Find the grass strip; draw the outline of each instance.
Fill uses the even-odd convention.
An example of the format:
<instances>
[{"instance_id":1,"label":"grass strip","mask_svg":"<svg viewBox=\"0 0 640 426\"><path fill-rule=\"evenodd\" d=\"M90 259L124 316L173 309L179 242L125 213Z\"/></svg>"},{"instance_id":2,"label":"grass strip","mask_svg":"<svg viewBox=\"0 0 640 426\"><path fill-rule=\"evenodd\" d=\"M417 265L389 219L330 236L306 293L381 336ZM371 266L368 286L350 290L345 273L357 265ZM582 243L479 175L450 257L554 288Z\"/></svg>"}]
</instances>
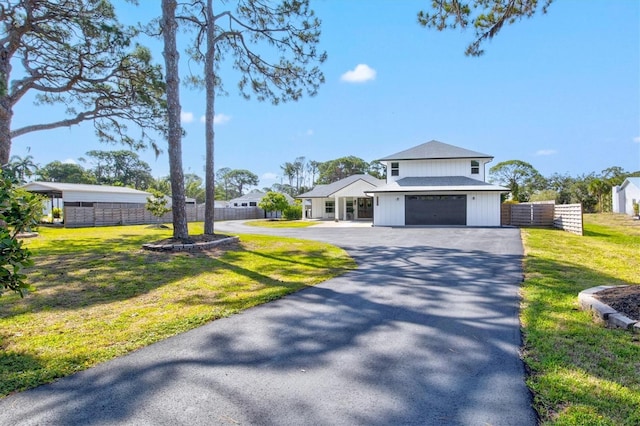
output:
<instances>
[{"instance_id":1,"label":"grass strip","mask_svg":"<svg viewBox=\"0 0 640 426\"><path fill-rule=\"evenodd\" d=\"M301 228L313 226L318 224L320 222L314 221L292 220L272 220L254 220L245 222L246 225L257 227L276 228Z\"/></svg>"},{"instance_id":2,"label":"grass strip","mask_svg":"<svg viewBox=\"0 0 640 426\"><path fill-rule=\"evenodd\" d=\"M324 243L268 236L242 235L240 243L228 249L193 253L160 253L141 250L141 244L171 237L171 231L145 226L68 229L41 228L41 236L27 241L34 254L35 266L27 271L30 283L36 290L23 299L8 293L0 297L0 396L31 388L70 374L176 334L321 282L355 268L355 262L341 249ZM190 233L202 233L202 224L190 224Z\"/></svg>"},{"instance_id":3,"label":"grass strip","mask_svg":"<svg viewBox=\"0 0 640 426\"><path fill-rule=\"evenodd\" d=\"M640 425L640 336L624 330L608 329L595 321L590 313L579 310L577 295L581 290L600 285L640 285L640 230L630 219L626 220L618 215L585 215L584 237L557 230L545 229L522 229L526 255L524 263L525 275L521 315L524 338L524 359L530 371L527 383L534 394L534 404L543 424L568 425Z\"/></svg>"}]
</instances>

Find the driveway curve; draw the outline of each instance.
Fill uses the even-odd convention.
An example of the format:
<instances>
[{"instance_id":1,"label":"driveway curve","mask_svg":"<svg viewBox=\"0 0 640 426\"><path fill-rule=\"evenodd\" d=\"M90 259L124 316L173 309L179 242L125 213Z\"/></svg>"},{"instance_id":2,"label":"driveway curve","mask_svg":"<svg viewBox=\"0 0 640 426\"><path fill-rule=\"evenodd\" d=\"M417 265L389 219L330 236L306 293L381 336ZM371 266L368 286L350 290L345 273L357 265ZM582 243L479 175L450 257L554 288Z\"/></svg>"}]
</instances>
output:
<instances>
[{"instance_id":1,"label":"driveway curve","mask_svg":"<svg viewBox=\"0 0 640 426\"><path fill-rule=\"evenodd\" d=\"M501 228L406 228L338 227L286 229L249 228L237 222L216 223L217 232L265 233L326 241L344 247L359 265L357 270L286 297L187 332L54 383L0 399L0 424L25 425L183 424L196 425L228 424L291 425L536 425L519 352L521 342L518 316L522 250L518 229Z\"/></svg>"}]
</instances>

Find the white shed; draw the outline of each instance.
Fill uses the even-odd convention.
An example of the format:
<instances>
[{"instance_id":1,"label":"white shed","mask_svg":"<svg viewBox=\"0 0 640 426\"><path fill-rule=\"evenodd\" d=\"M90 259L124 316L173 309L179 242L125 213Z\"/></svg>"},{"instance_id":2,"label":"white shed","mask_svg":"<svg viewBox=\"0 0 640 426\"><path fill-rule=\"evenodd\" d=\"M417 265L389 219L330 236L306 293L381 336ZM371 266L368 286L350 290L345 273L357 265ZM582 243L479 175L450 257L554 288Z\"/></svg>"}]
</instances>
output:
<instances>
[{"instance_id":1,"label":"white shed","mask_svg":"<svg viewBox=\"0 0 640 426\"><path fill-rule=\"evenodd\" d=\"M615 213L625 213L629 215L634 215L633 204L636 203L640 203L640 177L629 177L619 186L614 186L612 189L612 211Z\"/></svg>"},{"instance_id":2,"label":"white shed","mask_svg":"<svg viewBox=\"0 0 640 426\"><path fill-rule=\"evenodd\" d=\"M67 205L80 206L84 203L92 203L96 202L109 203L146 203L150 193L126 187L122 187L102 185L79 184L50 182L30 182L21 187L30 192L42 194L53 200L60 199Z\"/></svg>"}]
</instances>

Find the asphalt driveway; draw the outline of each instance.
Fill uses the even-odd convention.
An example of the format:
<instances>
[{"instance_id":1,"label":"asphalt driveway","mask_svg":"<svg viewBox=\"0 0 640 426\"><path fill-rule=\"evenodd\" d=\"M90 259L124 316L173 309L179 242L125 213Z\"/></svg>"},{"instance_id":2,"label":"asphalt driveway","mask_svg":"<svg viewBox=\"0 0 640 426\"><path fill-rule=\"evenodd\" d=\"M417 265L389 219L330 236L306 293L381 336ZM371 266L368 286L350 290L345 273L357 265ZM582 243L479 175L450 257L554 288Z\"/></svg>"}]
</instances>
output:
<instances>
[{"instance_id":1,"label":"asphalt driveway","mask_svg":"<svg viewBox=\"0 0 640 426\"><path fill-rule=\"evenodd\" d=\"M519 356L518 288L522 278L521 265L522 248L517 228L314 228L266 230L231 222L217 224L217 232L246 232L279 234L327 241L345 248L360 265L355 271L271 303L217 321L59 381L0 400L0 424L83 425L122 424L176 425L249 424L272 425L535 425L536 419L524 380L524 368Z\"/></svg>"}]
</instances>

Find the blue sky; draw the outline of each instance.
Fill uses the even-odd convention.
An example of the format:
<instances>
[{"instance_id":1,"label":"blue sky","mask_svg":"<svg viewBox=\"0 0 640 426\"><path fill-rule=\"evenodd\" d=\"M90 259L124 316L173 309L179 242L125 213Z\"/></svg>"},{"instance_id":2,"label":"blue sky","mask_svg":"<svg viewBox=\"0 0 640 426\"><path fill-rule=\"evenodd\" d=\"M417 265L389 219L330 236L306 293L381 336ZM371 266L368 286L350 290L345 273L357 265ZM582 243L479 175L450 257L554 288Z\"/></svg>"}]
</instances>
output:
<instances>
[{"instance_id":1,"label":"blue sky","mask_svg":"<svg viewBox=\"0 0 640 426\"><path fill-rule=\"evenodd\" d=\"M246 168L261 177L260 188L280 181L280 165L302 155L309 160L325 161L352 154L370 161L433 139L495 156L491 165L514 158L529 162L545 176L556 172L577 175L619 165L628 171L640 170L640 2L629 0L556 0L546 14L505 27L494 40L486 44L486 54L479 58L465 57L464 51L474 32L438 32L420 27L415 20L417 12L431 3L427 0L371 0L365 1L312 0L312 5L322 22L321 46L329 55L322 68L327 80L316 97L278 106L245 100L234 91L237 78L228 68L223 75L230 96L217 98L215 167ZM27 148L40 166L54 160L76 161L91 149L122 149L96 142L90 124L71 128L30 134L14 139L12 154L26 156ZM184 122L183 170L204 176L204 126L199 119L204 113L204 92L181 87ZM122 6L128 19L144 20L160 14L159 1L142 0L142 7ZM33 122L33 118L51 113L25 103L16 108L15 125ZM155 177L168 175L168 159L165 153L156 159L152 152L140 152L141 157L151 165ZM155 41L149 43L158 62L162 62L161 45ZM188 73L185 61L181 71ZM189 36L182 34L184 44Z\"/></svg>"}]
</instances>

